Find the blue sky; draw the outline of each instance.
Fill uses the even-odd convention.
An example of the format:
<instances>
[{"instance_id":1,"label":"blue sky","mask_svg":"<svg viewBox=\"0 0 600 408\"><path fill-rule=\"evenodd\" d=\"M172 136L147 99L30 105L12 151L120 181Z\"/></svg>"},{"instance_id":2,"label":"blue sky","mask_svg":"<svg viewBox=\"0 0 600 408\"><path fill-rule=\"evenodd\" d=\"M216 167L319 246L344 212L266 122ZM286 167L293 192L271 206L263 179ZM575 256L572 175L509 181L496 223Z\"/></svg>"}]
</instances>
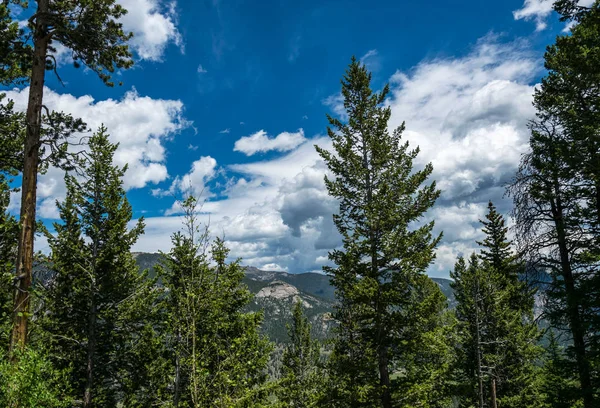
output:
<instances>
[{"instance_id":1,"label":"blue sky","mask_svg":"<svg viewBox=\"0 0 600 408\"><path fill-rule=\"evenodd\" d=\"M137 65L117 76L125 85L108 89L88 70L71 68L69 51L58 46L59 71L65 86L48 74L46 100L49 107L82 117L92 128L105 123L114 141L121 144L115 160L130 167L125 183L136 217L145 216L148 231L134 249L145 251L169 250L170 234L181 227L176 200L189 192L206 198L203 217L215 235L225 235L235 257L243 257L244 263L266 269L300 272L319 270L326 261L327 252L341 243L330 221L337 204L326 194L322 181L325 169L312 148L315 143L327 147L325 113L340 114L339 81L352 55L359 57L372 71L375 88L391 82L392 128L407 120L406 139L423 149L416 166L432 161L443 196L430 214L445 236L429 274L446 277L457 255L471 253L480 234L478 223L490 198L506 213L511 203L503 197L503 184L514 174L520 155L527 150L527 120L532 117L531 94L543 73L543 50L565 27L551 11L550 2L543 0L467 1L460 0L406 1L334 1L118 0L129 12L122 24L135 35L132 45ZM53 168L40 178L38 213L48 225L56 220L55 200L64 198L63 173ZM12 89L7 94L23 110L28 89ZM11 209L16 212L19 196L14 194ZM41 239L36 246L43 251L46 245Z\"/></svg>"}]
</instances>

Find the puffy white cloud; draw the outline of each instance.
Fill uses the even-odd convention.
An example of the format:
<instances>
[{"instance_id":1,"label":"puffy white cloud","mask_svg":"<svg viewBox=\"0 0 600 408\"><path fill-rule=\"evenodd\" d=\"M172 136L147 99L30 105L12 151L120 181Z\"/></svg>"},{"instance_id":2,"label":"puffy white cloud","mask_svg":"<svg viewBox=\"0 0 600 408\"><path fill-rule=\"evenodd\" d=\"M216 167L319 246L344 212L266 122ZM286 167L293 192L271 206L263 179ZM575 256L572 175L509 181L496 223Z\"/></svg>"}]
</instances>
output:
<instances>
[{"instance_id":1,"label":"puffy white cloud","mask_svg":"<svg viewBox=\"0 0 600 408\"><path fill-rule=\"evenodd\" d=\"M182 176L177 176L173 181L169 189L167 191L158 189L152 190L152 194L159 197L169 195L173 197L192 195L202 200L209 198L212 194L207 184L211 180L216 176L218 171L217 166L217 161L213 158L209 156L203 156L193 162L189 172ZM166 215L179 213L181 209L177 201L171 209L167 210Z\"/></svg>"},{"instance_id":2,"label":"puffy white cloud","mask_svg":"<svg viewBox=\"0 0 600 408\"><path fill-rule=\"evenodd\" d=\"M183 118L183 103L178 100L164 100L141 96L134 90L127 92L121 100L110 99L99 101L88 95L77 97L70 94L60 94L47 88L44 91L45 104L51 110L62 111L83 119L91 130L96 131L101 124L106 125L112 143L120 143L114 158L116 164L120 166L128 165L128 170L124 178L124 185L127 190L134 188L142 188L149 184L155 184L167 179L168 174L165 162L166 153L163 143L191 124ZM64 197L65 191L63 179L65 173L52 167L47 173L39 177L38 192L42 215L53 219L57 214L50 210L56 199ZM25 111L28 97L28 88L8 91L7 97L14 100L16 109Z\"/></svg>"},{"instance_id":3,"label":"puffy white cloud","mask_svg":"<svg viewBox=\"0 0 600 408\"><path fill-rule=\"evenodd\" d=\"M429 211L424 221L435 219L437 232L444 231L444 237L438 249L436 262L429 270L433 276L447 276L458 255L468 255L478 247L475 241L482 238L479 220L484 217L488 201L492 199L502 213L508 213L511 204L503 198L503 184L512 178L522 153L526 152L529 135L526 124L535 115L531 105L534 80L542 67L539 59L529 54L525 43L500 44L495 37L486 37L479 42L471 53L462 57L426 60L407 72L396 72L391 79L391 92L387 102L392 108L390 130L406 121L407 127L404 137L409 140L412 147L420 146L421 152L414 164L417 169L429 162L434 163L433 177L443 191L435 207ZM261 267L275 264L292 272L318 270L327 263L327 252L342 243L330 217L336 209L336 202L327 195L323 181L327 169L313 148L314 143L331 150L330 138L316 136L287 153L274 159L226 166L226 174L235 174L222 193L228 198L207 202L203 209L215 235L225 235L233 257L241 256L245 264ZM338 96L329 99L331 110L343 115Z\"/></svg>"},{"instance_id":4,"label":"puffy white cloud","mask_svg":"<svg viewBox=\"0 0 600 408\"><path fill-rule=\"evenodd\" d=\"M305 141L303 129L299 129L296 133L282 132L274 138L269 138L267 134L263 129L249 136L243 137L236 141L234 147L234 151L238 151L250 156L260 152L265 152L273 150L283 152L293 150Z\"/></svg>"},{"instance_id":5,"label":"puffy white cloud","mask_svg":"<svg viewBox=\"0 0 600 408\"><path fill-rule=\"evenodd\" d=\"M166 3L160 0L118 0L123 7L129 12L121 18L124 30L129 32L133 32L134 36L130 43L139 58L154 61L160 61L168 44L172 43L179 47L183 53L183 40L177 28L177 24L176 1Z\"/></svg>"},{"instance_id":6,"label":"puffy white cloud","mask_svg":"<svg viewBox=\"0 0 600 408\"><path fill-rule=\"evenodd\" d=\"M525 0L523 5L520 9L513 11L513 15L516 21L517 20L523 19L527 21L533 20L536 24L536 30L541 31L547 28L547 19L553 11L553 6L554 0ZM580 0L578 4L586 7L591 6L594 2L594 0Z\"/></svg>"}]
</instances>

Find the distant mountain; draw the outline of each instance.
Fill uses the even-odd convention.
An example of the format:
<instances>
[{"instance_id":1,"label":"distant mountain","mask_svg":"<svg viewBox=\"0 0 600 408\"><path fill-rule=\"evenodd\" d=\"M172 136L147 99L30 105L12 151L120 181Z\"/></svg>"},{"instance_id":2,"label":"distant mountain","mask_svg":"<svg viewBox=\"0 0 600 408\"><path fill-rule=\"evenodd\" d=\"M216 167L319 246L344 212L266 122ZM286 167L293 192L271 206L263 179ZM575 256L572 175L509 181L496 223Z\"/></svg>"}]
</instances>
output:
<instances>
[{"instance_id":1,"label":"distant mountain","mask_svg":"<svg viewBox=\"0 0 600 408\"><path fill-rule=\"evenodd\" d=\"M268 335L271 340L277 343L283 343L287 341L286 324L290 323L294 303L301 301L305 308L305 312L312 324L315 337L322 339L326 337L334 322L331 316L335 302L335 290L330 284L328 276L318 273L305 273L293 274L275 271L265 271L249 266L245 268L246 274L244 282L255 296L249 310L264 310L263 332ZM160 254L154 253L133 253L141 269L149 269L150 275L154 275L154 266L160 261ZM448 299L450 307L454 307L456 303L453 292L450 286L451 280L442 278L432 278L439 286L441 290Z\"/></svg>"}]
</instances>

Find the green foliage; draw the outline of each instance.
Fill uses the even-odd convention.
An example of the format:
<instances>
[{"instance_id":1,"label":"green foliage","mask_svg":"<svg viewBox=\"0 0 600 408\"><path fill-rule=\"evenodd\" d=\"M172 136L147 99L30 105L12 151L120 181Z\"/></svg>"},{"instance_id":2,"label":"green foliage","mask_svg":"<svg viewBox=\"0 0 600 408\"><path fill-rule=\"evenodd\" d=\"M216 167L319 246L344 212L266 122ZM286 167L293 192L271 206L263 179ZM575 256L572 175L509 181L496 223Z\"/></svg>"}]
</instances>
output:
<instances>
[{"instance_id":1,"label":"green foliage","mask_svg":"<svg viewBox=\"0 0 600 408\"><path fill-rule=\"evenodd\" d=\"M546 270L553 277L548 292L547 315L553 328L567 333L570 344L566 351L573 363L572 368L578 375L585 408L598 406L600 378L600 339L597 335L600 329L598 315L600 284L598 269L600 258L600 164L598 153L600 146L600 115L597 109L600 98L600 78L597 67L600 62L600 3L596 2L589 7L581 8L574 1L557 1L555 5L564 18L577 21L570 34L557 37L556 43L547 48L545 63L548 73L534 96L538 119L531 123L531 154L524 157L512 190L515 203L515 213L521 246L531 262Z\"/></svg>"},{"instance_id":2,"label":"green foliage","mask_svg":"<svg viewBox=\"0 0 600 408\"><path fill-rule=\"evenodd\" d=\"M9 408L36 408L40 407L49 408L66 408L73 405L68 393L68 380L64 371L55 370L45 355L34 349L28 348L17 351L16 362L12 362L7 359L0 361L0 405Z\"/></svg>"},{"instance_id":3,"label":"green foliage","mask_svg":"<svg viewBox=\"0 0 600 408\"><path fill-rule=\"evenodd\" d=\"M451 274L457 302L456 315L459 322L458 326L459 340L457 346L456 376L460 394L466 402L475 405L487 404L492 398L492 380L496 386L496 400L505 407L538 407L540 398L536 380L538 374L537 365L541 350L537 345L540 335L533 318L533 293L518 277L523 268L512 253L503 217L497 212L493 204L489 203L486 220L482 222L486 237L480 244L483 248L479 255L472 254L468 265L463 258L459 258Z\"/></svg>"},{"instance_id":4,"label":"green foliage","mask_svg":"<svg viewBox=\"0 0 600 408\"><path fill-rule=\"evenodd\" d=\"M311 326L303 311L302 302L296 302L293 309L292 324L288 326L288 334L290 341L285 347L283 354L282 377L278 385L277 396L283 407L306 408L320 406L325 379L325 372L322 367L319 342L313 339L311 335Z\"/></svg>"},{"instance_id":5,"label":"green foliage","mask_svg":"<svg viewBox=\"0 0 600 408\"><path fill-rule=\"evenodd\" d=\"M23 29L20 29L17 21L13 21L10 15L9 1L4 1L0 6L0 84L7 85L15 84L16 85L25 83L30 73L32 54L31 56L32 49L23 38L25 34Z\"/></svg>"},{"instance_id":6,"label":"green foliage","mask_svg":"<svg viewBox=\"0 0 600 408\"><path fill-rule=\"evenodd\" d=\"M544 400L550 408L578 408L583 406L578 394L578 389L580 386L574 375L572 363L566 356L556 337L555 333L551 330L549 333L549 343L546 352L546 360L541 375L541 389Z\"/></svg>"},{"instance_id":7,"label":"green foliage","mask_svg":"<svg viewBox=\"0 0 600 408\"><path fill-rule=\"evenodd\" d=\"M140 274L130 251L145 227L141 218L131 230L127 226L133 215L122 186L122 180L125 170L111 164L117 146L109 142L105 127L100 129L90 140L90 153L80 181L72 176L66 175L67 194L64 202L58 205L62 223L55 223L56 236L47 234L51 250L51 270L55 274L45 291L45 311L42 322L52 360L60 368L72 367L71 383L75 397L83 400L88 407L92 400L97 405L114 406L118 394L132 379L144 378L144 371L137 371L134 349L138 339L144 336L148 322L145 315L150 302L152 281L147 280L145 272Z\"/></svg>"},{"instance_id":8,"label":"green foliage","mask_svg":"<svg viewBox=\"0 0 600 408\"><path fill-rule=\"evenodd\" d=\"M218 407L246 407L259 406L266 396L266 367L271 346L259 332L263 314L245 312L252 295L242 283L244 272L238 261L226 263L228 251L222 239L216 239L209 249L208 229L201 230L197 218L197 200L189 196L182 204L185 216L185 233L177 232L172 237L173 247L169 253L164 255L163 266L158 268L158 273L166 289L163 306L165 324L160 331L165 343L169 345L166 351L168 370L162 374L165 380L159 387L164 401L170 400L171 406Z\"/></svg>"},{"instance_id":9,"label":"green foliage","mask_svg":"<svg viewBox=\"0 0 600 408\"><path fill-rule=\"evenodd\" d=\"M329 257L338 267L324 269L331 275L339 302L335 318L339 321L330 367L334 374L330 403L336 406L391 406L391 395L410 384L390 380L391 373L407 370L401 357L405 346L421 336L429 326L418 324L422 321L435 321L441 310L428 304L429 296L423 296L423 285L428 285L424 273L434 258L434 249L442 236L432 236L433 222L414 228L410 228L433 204L440 194L434 183L423 186L433 169L430 163L421 171L413 171L413 162L420 149L409 150L408 144L401 141L404 124L390 134L387 130L391 109L382 106L390 87L386 85L380 93L373 93L370 87L371 75L354 57L342 81L342 93L348 120L344 123L330 116L328 134L333 143L334 152L315 147L334 177L325 179L328 193L340 201L339 213L334 216L334 222L343 239L344 249L331 252Z\"/></svg>"},{"instance_id":10,"label":"green foliage","mask_svg":"<svg viewBox=\"0 0 600 408\"><path fill-rule=\"evenodd\" d=\"M0 350L6 350L8 349L12 309L12 295L14 272L14 260L16 257L18 230L18 224L15 218L8 213L7 209L9 204L10 190L8 183L4 176L0 172Z\"/></svg>"}]
</instances>

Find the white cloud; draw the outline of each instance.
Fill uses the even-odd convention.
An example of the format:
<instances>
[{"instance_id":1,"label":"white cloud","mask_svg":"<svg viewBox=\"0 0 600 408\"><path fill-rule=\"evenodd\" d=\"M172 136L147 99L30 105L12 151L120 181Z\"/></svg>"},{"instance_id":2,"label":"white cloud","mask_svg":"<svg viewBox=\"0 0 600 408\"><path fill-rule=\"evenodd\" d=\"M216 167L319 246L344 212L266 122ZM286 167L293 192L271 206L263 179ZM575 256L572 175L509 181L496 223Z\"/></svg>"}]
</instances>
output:
<instances>
[{"instance_id":1,"label":"white cloud","mask_svg":"<svg viewBox=\"0 0 600 408\"><path fill-rule=\"evenodd\" d=\"M287 272L287 267L283 267L278 264L274 263L267 263L269 264L265 264L260 267L261 270L270 271L282 271Z\"/></svg>"},{"instance_id":2,"label":"white cloud","mask_svg":"<svg viewBox=\"0 0 600 408\"><path fill-rule=\"evenodd\" d=\"M274 138L269 138L267 134L263 129L249 136L243 137L236 141L234 147L234 151L239 151L249 156L253 155L260 152L265 152L273 150L283 152L292 150L304 143L305 139L303 129L299 129L296 133L282 132Z\"/></svg>"},{"instance_id":3,"label":"white cloud","mask_svg":"<svg viewBox=\"0 0 600 408\"><path fill-rule=\"evenodd\" d=\"M420 146L421 152L414 164L417 169L431 161L434 167L433 177L444 192L423 221L435 219L437 232L444 230L444 238L437 250L437 258L429 273L436 276L447 276L458 255L468 255L478 247L475 241L481 238L479 220L485 213L488 200L492 200L505 215L511 204L502 198L504 191L503 184L512 178L522 153L526 152L529 134L525 123L534 116L532 103L533 82L542 68L541 61L529 54L527 43L499 44L496 38L489 36L480 41L468 55L458 58L433 59L424 61L407 72L397 72L391 79L391 94L386 102L392 109L390 130L406 120L407 128L404 137L409 140L412 147ZM327 149L332 149L329 138L316 136L276 158L226 166L226 174L235 174L223 191L224 199L207 202L204 208L206 221L210 220L214 235L225 235L233 257L241 256L245 264L262 267L273 263L292 272L317 270L328 262L326 253L342 243L330 217L336 208L336 202L327 195L323 181L326 169L312 145L317 144ZM139 247L159 245L175 228L159 237L158 232L142 239ZM246 146L248 154L260 151L264 143L269 143L278 138L268 138L264 132L258 132L258 144ZM331 109L343 116L343 107L339 98L331 98ZM147 218L147 223L173 226L173 220Z\"/></svg>"},{"instance_id":4,"label":"white cloud","mask_svg":"<svg viewBox=\"0 0 600 408\"><path fill-rule=\"evenodd\" d=\"M541 31L547 28L547 19L552 13L554 0L525 0L523 5L520 9L513 11L513 15L516 21L517 20L535 21L536 25L536 31ZM580 0L578 4L581 6L590 7L594 2L594 0Z\"/></svg>"},{"instance_id":5,"label":"white cloud","mask_svg":"<svg viewBox=\"0 0 600 408\"><path fill-rule=\"evenodd\" d=\"M373 71L377 71L379 70L381 65L380 63L380 59L378 51L375 49L371 49L364 55L360 58L360 63L365 64L368 69L373 72Z\"/></svg>"},{"instance_id":6,"label":"white cloud","mask_svg":"<svg viewBox=\"0 0 600 408\"><path fill-rule=\"evenodd\" d=\"M201 65L203 64L199 64L197 68L197 73L203 74L209 72Z\"/></svg>"},{"instance_id":7,"label":"white cloud","mask_svg":"<svg viewBox=\"0 0 600 408\"><path fill-rule=\"evenodd\" d=\"M228 128L224 129L218 132L221 134L229 134L231 130L229 129L231 128Z\"/></svg>"},{"instance_id":8,"label":"white cloud","mask_svg":"<svg viewBox=\"0 0 600 408\"><path fill-rule=\"evenodd\" d=\"M45 87L44 101L50 110L62 111L83 119L92 131L96 131L99 126L103 124L107 127L111 142L120 144L114 158L116 164L120 166L128 165L128 170L124 178L124 186L127 190L135 188L142 188L149 184L155 184L167 179L168 174L165 162L166 154L163 142L169 139L190 124L183 117L183 106L182 101L155 99L138 95L135 90L127 92L120 101L111 99L99 101L88 95L77 97L70 94L59 94ZM49 211L55 200L64 197L65 189L63 179L65 173L52 167L47 173L39 177L38 196L42 208L48 208L42 213L53 219L56 214ZM7 97L14 100L16 109L25 110L27 102L28 88L21 90L6 91Z\"/></svg>"},{"instance_id":9,"label":"white cloud","mask_svg":"<svg viewBox=\"0 0 600 408\"><path fill-rule=\"evenodd\" d=\"M130 43L137 55L142 59L154 61L160 61L168 44L173 43L183 52L183 40L177 28L177 21L176 2L173 1L167 4L160 0L117 0L129 12L120 19L123 24L124 30L133 32L134 36Z\"/></svg>"},{"instance_id":10,"label":"white cloud","mask_svg":"<svg viewBox=\"0 0 600 408\"><path fill-rule=\"evenodd\" d=\"M180 198L179 196L193 195L201 200L209 198L212 194L207 184L211 180L217 175L217 161L213 158L209 156L203 156L193 162L189 172L182 176L177 176L173 181L169 189L165 191L157 189L151 191L154 196L169 196ZM182 210L176 202L171 209L167 210L166 215L179 213Z\"/></svg>"}]
</instances>

